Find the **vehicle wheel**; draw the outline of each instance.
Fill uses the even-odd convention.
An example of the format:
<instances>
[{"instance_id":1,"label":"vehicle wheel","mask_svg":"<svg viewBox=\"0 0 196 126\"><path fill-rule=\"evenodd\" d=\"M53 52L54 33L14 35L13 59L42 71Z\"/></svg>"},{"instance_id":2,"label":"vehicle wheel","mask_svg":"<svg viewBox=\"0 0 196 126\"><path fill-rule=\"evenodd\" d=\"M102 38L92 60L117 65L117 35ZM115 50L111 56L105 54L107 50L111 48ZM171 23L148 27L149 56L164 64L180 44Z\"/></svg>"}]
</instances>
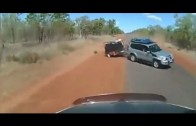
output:
<instances>
[{"instance_id":1,"label":"vehicle wheel","mask_svg":"<svg viewBox=\"0 0 196 126\"><path fill-rule=\"evenodd\" d=\"M126 56L129 61L130 59L130 55L128 53Z\"/></svg>"},{"instance_id":2,"label":"vehicle wheel","mask_svg":"<svg viewBox=\"0 0 196 126\"><path fill-rule=\"evenodd\" d=\"M109 58L111 57L110 54L105 55Z\"/></svg>"},{"instance_id":3,"label":"vehicle wheel","mask_svg":"<svg viewBox=\"0 0 196 126\"><path fill-rule=\"evenodd\" d=\"M130 60L133 62L137 61L136 60L136 59L135 55L131 54L130 56Z\"/></svg>"},{"instance_id":4,"label":"vehicle wheel","mask_svg":"<svg viewBox=\"0 0 196 126\"><path fill-rule=\"evenodd\" d=\"M156 60L154 60L153 63L153 67L158 68L159 68L159 62Z\"/></svg>"}]
</instances>

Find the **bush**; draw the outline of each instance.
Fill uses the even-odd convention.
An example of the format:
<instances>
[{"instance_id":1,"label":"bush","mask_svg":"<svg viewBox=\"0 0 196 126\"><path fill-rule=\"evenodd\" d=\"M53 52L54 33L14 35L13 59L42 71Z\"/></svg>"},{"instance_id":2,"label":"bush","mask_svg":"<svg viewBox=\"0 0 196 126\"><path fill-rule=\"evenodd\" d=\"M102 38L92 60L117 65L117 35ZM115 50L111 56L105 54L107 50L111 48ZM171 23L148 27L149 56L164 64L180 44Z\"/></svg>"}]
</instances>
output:
<instances>
[{"instance_id":1,"label":"bush","mask_svg":"<svg viewBox=\"0 0 196 126\"><path fill-rule=\"evenodd\" d=\"M25 52L23 53L19 54L21 55L9 55L6 57L6 61L11 62L12 61L22 63L36 63L39 59L40 58L38 54L33 52Z\"/></svg>"},{"instance_id":2,"label":"bush","mask_svg":"<svg viewBox=\"0 0 196 126\"><path fill-rule=\"evenodd\" d=\"M70 52L75 50L74 47L73 47L69 45L64 43L65 44L61 44L60 43L59 48L64 54L67 50L68 51Z\"/></svg>"},{"instance_id":3,"label":"bush","mask_svg":"<svg viewBox=\"0 0 196 126\"><path fill-rule=\"evenodd\" d=\"M34 52L24 52L26 53L21 53L23 54L19 55L18 59L19 57L19 62L22 63L36 63L39 59L40 58L38 54Z\"/></svg>"},{"instance_id":4,"label":"bush","mask_svg":"<svg viewBox=\"0 0 196 126\"><path fill-rule=\"evenodd\" d=\"M9 55L6 57L6 61L10 62L13 61L18 61L19 60L18 57L17 57L13 54L14 55Z\"/></svg>"},{"instance_id":5,"label":"bush","mask_svg":"<svg viewBox=\"0 0 196 126\"><path fill-rule=\"evenodd\" d=\"M53 58L53 57L56 55L49 52L44 52L46 53L41 53L39 57L41 59L49 60Z\"/></svg>"}]
</instances>

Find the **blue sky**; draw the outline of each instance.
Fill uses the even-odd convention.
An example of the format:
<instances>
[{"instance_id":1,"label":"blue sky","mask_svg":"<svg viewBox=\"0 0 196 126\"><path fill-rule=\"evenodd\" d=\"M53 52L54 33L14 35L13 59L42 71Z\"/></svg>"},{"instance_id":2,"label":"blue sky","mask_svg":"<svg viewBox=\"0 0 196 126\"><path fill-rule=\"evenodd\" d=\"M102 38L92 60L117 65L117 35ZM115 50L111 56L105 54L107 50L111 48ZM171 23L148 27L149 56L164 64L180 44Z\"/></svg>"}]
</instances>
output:
<instances>
[{"instance_id":1,"label":"blue sky","mask_svg":"<svg viewBox=\"0 0 196 126\"><path fill-rule=\"evenodd\" d=\"M146 27L150 25L159 25L163 27L165 27L169 25L173 25L175 22L174 17L174 13L69 13L71 19L76 19L77 17L84 16L84 15L89 16L90 19L93 19L101 17L105 18L106 20L111 19L115 19L117 23L117 27L118 26L125 32L130 32L136 29ZM185 15L184 14L184 13L180 13L179 16Z\"/></svg>"},{"instance_id":2,"label":"blue sky","mask_svg":"<svg viewBox=\"0 0 196 126\"><path fill-rule=\"evenodd\" d=\"M130 32L136 29L146 27L150 25L159 25L163 27L165 27L169 25L173 25L175 22L174 17L174 13L68 13L70 14L70 18L74 20L75 19L82 16L87 16L91 19L99 18L101 17L106 19L107 20L111 19L115 19L117 23L117 27L118 26L125 32ZM178 13L180 17L181 16L182 16L186 13ZM26 16L24 15L21 17L23 18Z\"/></svg>"}]
</instances>

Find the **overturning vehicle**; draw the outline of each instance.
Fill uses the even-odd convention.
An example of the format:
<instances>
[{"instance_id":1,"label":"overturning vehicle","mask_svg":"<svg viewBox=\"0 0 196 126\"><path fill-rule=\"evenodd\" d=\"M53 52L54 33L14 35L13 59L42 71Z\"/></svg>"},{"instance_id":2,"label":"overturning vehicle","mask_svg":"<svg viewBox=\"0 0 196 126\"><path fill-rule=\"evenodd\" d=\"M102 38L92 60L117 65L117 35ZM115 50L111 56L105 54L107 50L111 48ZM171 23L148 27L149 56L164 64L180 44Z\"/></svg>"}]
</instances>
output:
<instances>
[{"instance_id":1,"label":"overturning vehicle","mask_svg":"<svg viewBox=\"0 0 196 126\"><path fill-rule=\"evenodd\" d=\"M105 56L110 57L120 56L124 56L125 51L124 50L124 45L121 39L118 40L109 42L106 42L105 45Z\"/></svg>"}]
</instances>

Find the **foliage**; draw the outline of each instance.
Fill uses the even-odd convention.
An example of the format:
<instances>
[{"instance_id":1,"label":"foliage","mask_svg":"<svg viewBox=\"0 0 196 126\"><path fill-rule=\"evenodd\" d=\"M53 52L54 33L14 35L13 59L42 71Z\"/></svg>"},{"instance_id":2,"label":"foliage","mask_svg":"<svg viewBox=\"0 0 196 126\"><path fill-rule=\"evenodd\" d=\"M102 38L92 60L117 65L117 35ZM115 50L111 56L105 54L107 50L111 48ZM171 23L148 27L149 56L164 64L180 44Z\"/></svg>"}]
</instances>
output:
<instances>
[{"instance_id":1,"label":"foliage","mask_svg":"<svg viewBox=\"0 0 196 126\"><path fill-rule=\"evenodd\" d=\"M157 25L153 26L149 26L146 28L138 29L132 32L133 33L139 33L148 36L148 35L151 36L155 34L155 33L159 33L165 36L166 39L170 42L172 42L176 44L181 48L192 49L196 49L196 16L192 14L187 14L181 17L179 17L177 13L176 15L175 13L174 18L176 20L174 25L172 27L171 25L166 27L167 28L162 28L161 26Z\"/></svg>"},{"instance_id":2,"label":"foliage","mask_svg":"<svg viewBox=\"0 0 196 126\"><path fill-rule=\"evenodd\" d=\"M0 42L6 43L4 42L7 42L12 43L38 41L36 42L42 43L52 41L55 39L59 40L60 39L74 39L74 36L80 35L78 36L86 38L91 34L93 35L112 34L119 34L124 32L118 27L116 27L115 20L109 20L107 21L103 18L101 18L90 20L88 16L84 16L80 17L75 20L71 20L69 14L65 13L30 13L26 14L26 18L22 20L20 16L25 15L22 13L5 13L7 14L2 14L1 20L0 35Z\"/></svg>"}]
</instances>

